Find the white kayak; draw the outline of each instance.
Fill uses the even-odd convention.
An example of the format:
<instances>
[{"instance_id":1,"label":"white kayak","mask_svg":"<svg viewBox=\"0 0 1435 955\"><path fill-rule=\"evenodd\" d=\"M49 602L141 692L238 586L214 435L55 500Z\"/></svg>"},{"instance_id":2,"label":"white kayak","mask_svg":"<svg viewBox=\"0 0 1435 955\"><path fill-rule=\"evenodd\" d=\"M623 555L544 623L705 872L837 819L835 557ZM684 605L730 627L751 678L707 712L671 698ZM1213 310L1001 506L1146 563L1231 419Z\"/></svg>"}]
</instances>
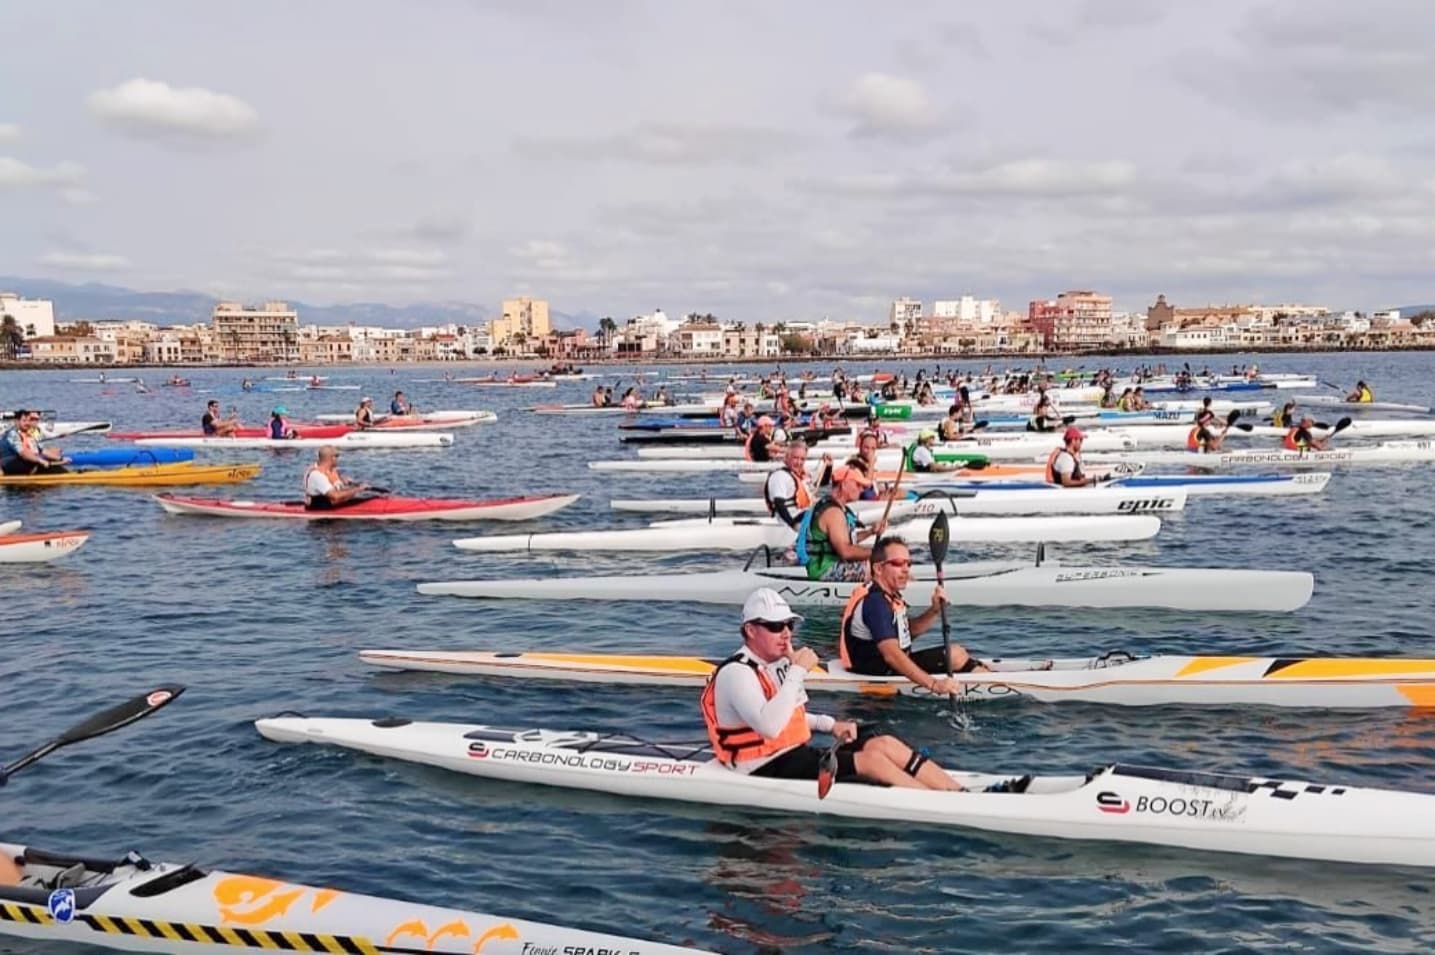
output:
<instances>
[{"instance_id":1,"label":"white kayak","mask_svg":"<svg viewBox=\"0 0 1435 955\"><path fill-rule=\"evenodd\" d=\"M946 596L954 605L1124 608L1147 607L1201 611L1294 611L1309 602L1315 581L1308 572L1148 567L1088 567L1009 561L953 563L946 567ZM686 574L491 579L419 583L420 594L499 599L680 601L741 605L757 587L775 588L791 605L843 607L857 583L808 580L804 567L781 567ZM929 605L936 580L930 566L913 567L913 578L904 595L910 605Z\"/></svg>"},{"instance_id":2,"label":"white kayak","mask_svg":"<svg viewBox=\"0 0 1435 955\"><path fill-rule=\"evenodd\" d=\"M1432 414L1432 407L1403 403L1377 401L1367 402L1351 402L1333 395L1308 395L1297 399L1299 404L1326 407L1355 412L1401 412L1417 414Z\"/></svg>"},{"instance_id":3,"label":"white kayak","mask_svg":"<svg viewBox=\"0 0 1435 955\"><path fill-rule=\"evenodd\" d=\"M747 551L762 546L783 550L795 544L796 531L772 517L743 518L717 517L658 522L646 528L469 537L452 541L461 550L483 552L562 551L606 552ZM958 517L949 522L951 540L955 543L1128 541L1150 539L1160 531L1160 518L1144 516L1070 517ZM925 543L933 518L927 517L894 524L888 532L914 543Z\"/></svg>"},{"instance_id":4,"label":"white kayak","mask_svg":"<svg viewBox=\"0 0 1435 955\"><path fill-rule=\"evenodd\" d=\"M1327 451L1290 451L1279 448L1246 450L1204 454L1185 451L1140 451L1111 455L1083 455L1083 459L1089 468L1114 464L1131 463L1187 466L1206 469L1220 469L1252 465L1275 466L1376 466L1435 461L1435 441L1427 440L1385 442L1377 445L1335 448Z\"/></svg>"},{"instance_id":5,"label":"white kayak","mask_svg":"<svg viewBox=\"0 0 1435 955\"><path fill-rule=\"evenodd\" d=\"M8 522L0 527L0 563L33 563L53 561L76 551L88 541L90 534L85 531L48 532L25 534L13 534L3 530L12 523L18 528L19 522Z\"/></svg>"},{"instance_id":6,"label":"white kayak","mask_svg":"<svg viewBox=\"0 0 1435 955\"><path fill-rule=\"evenodd\" d=\"M958 497L895 502L894 514L916 516L944 511L965 516L1103 515L1177 512L1185 509L1188 495L1182 487L1150 491L1107 486L1076 489L1040 488L1000 491L967 491ZM760 498L704 499L614 500L609 503L613 510L644 513L739 515L767 515L766 503ZM863 523L873 523L880 517L885 504L881 502L861 502L851 507Z\"/></svg>"},{"instance_id":7,"label":"white kayak","mask_svg":"<svg viewBox=\"0 0 1435 955\"><path fill-rule=\"evenodd\" d=\"M93 946L126 951L207 954L225 951L272 951L358 955L471 955L536 955L543 952L678 955L698 950L530 921L293 883L279 879L148 860L133 851L121 858L100 859L57 854L19 845L0 844L0 851L20 865L23 879L19 885L0 887L0 934L49 942L66 951Z\"/></svg>"},{"instance_id":8,"label":"white kayak","mask_svg":"<svg viewBox=\"0 0 1435 955\"><path fill-rule=\"evenodd\" d=\"M839 782L820 800L815 781L754 777L729 770L694 743L650 743L631 736L457 724L286 716L255 721L260 735L277 742L325 744L493 779L610 793L619 796L732 806L748 814L754 809L955 827L1057 838L1142 843L1190 849L1332 861L1413 866L1435 866L1435 796L1393 791L1116 764L1102 766L1085 775L1023 777L1013 793L1013 774L951 773L966 792L903 789Z\"/></svg>"},{"instance_id":9,"label":"white kayak","mask_svg":"<svg viewBox=\"0 0 1435 955\"><path fill-rule=\"evenodd\" d=\"M113 425L106 421L78 421L74 422L58 421L43 421L40 426L41 436L46 439L59 439L79 434L92 433L99 434L109 432Z\"/></svg>"},{"instance_id":10,"label":"white kayak","mask_svg":"<svg viewBox=\"0 0 1435 955\"><path fill-rule=\"evenodd\" d=\"M962 674L961 700L979 702L1029 699L1046 703L1075 702L1130 706L1165 705L1250 705L1307 708L1429 707L1435 704L1435 659L1379 658L1134 655L1119 650L1092 657L1044 659L981 658L990 671ZM361 661L385 669L568 682L702 688L720 659L666 655L617 655L574 652L503 652L428 650L362 650ZM807 673L803 684L808 690L879 696L932 696L931 692L899 675L873 676L851 672L834 659Z\"/></svg>"},{"instance_id":11,"label":"white kayak","mask_svg":"<svg viewBox=\"0 0 1435 955\"><path fill-rule=\"evenodd\" d=\"M1330 472L1296 472L1259 474L1221 473L1139 475L1117 479L1105 484L1089 488L1065 489L1039 482L1002 480L986 482L966 480L946 484L936 483L924 485L921 494L929 498L944 493L955 493L962 497L975 491L979 495L1049 493L1068 495L1082 495L1108 489L1130 492L1162 493L1183 490L1190 496L1287 496L1317 494L1324 491L1332 476Z\"/></svg>"},{"instance_id":12,"label":"white kayak","mask_svg":"<svg viewBox=\"0 0 1435 955\"><path fill-rule=\"evenodd\" d=\"M410 415L397 415L386 413L374 413L373 420L382 430L395 429L421 428L452 429L472 426L482 423L492 423L497 421L497 416L493 411L471 410L461 410L445 411L441 410ZM343 414L331 413L315 415L315 420L328 423L351 423L356 419L353 413Z\"/></svg>"},{"instance_id":13,"label":"white kayak","mask_svg":"<svg viewBox=\"0 0 1435 955\"><path fill-rule=\"evenodd\" d=\"M353 431L335 437L313 438L277 439L259 437L160 437L140 439L134 442L139 445L173 447L253 449L317 448L330 444L343 450L425 448L446 447L454 443L454 435L444 433L397 431Z\"/></svg>"},{"instance_id":14,"label":"white kayak","mask_svg":"<svg viewBox=\"0 0 1435 955\"><path fill-rule=\"evenodd\" d=\"M8 521L0 522L0 535L10 535L16 533L22 526L23 522L20 520L12 520Z\"/></svg>"}]
</instances>

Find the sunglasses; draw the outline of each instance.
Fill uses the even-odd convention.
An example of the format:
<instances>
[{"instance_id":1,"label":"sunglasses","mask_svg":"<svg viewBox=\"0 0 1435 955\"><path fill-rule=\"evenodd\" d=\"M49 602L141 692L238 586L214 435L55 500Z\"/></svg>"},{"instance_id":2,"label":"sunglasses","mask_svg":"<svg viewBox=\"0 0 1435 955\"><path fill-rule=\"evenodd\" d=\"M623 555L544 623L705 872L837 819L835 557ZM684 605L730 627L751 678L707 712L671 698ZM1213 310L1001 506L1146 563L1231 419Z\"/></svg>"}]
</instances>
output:
<instances>
[{"instance_id":1,"label":"sunglasses","mask_svg":"<svg viewBox=\"0 0 1435 955\"><path fill-rule=\"evenodd\" d=\"M785 630L790 631L795 629L795 622L791 620L777 621L754 620L750 622L770 633L779 633Z\"/></svg>"}]
</instances>

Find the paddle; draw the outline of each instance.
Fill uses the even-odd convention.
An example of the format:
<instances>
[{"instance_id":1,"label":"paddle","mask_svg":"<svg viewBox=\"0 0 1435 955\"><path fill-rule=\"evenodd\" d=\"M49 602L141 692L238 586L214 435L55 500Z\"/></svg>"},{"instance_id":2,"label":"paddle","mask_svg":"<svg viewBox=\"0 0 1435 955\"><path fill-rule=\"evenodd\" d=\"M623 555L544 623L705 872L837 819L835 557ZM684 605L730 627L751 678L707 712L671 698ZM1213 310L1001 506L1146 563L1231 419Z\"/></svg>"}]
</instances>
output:
<instances>
[{"instance_id":1,"label":"paddle","mask_svg":"<svg viewBox=\"0 0 1435 955\"><path fill-rule=\"evenodd\" d=\"M889 490L888 498L881 517L876 526L885 529L890 512L899 490L902 479L905 473L908 455L905 451L902 455L896 480Z\"/></svg>"},{"instance_id":2,"label":"paddle","mask_svg":"<svg viewBox=\"0 0 1435 955\"><path fill-rule=\"evenodd\" d=\"M818 800L825 799L832 787L838 770L837 752L841 745L840 741L835 741L824 751L819 763L818 786Z\"/></svg>"},{"instance_id":3,"label":"paddle","mask_svg":"<svg viewBox=\"0 0 1435 955\"><path fill-rule=\"evenodd\" d=\"M170 684L160 686L146 693L94 715L7 766L0 768L0 786L4 785L10 776L62 747L97 737L119 729L151 714L174 700L186 690L183 686Z\"/></svg>"},{"instance_id":4,"label":"paddle","mask_svg":"<svg viewBox=\"0 0 1435 955\"><path fill-rule=\"evenodd\" d=\"M949 522L945 511L940 511L933 520L929 533L928 545L935 568L938 587L944 587L944 575L943 566L949 546ZM939 606L942 629L945 672L949 681L953 676L950 655L951 632L945 600ZM950 699L955 711L957 704L956 694L951 694Z\"/></svg>"}]
</instances>

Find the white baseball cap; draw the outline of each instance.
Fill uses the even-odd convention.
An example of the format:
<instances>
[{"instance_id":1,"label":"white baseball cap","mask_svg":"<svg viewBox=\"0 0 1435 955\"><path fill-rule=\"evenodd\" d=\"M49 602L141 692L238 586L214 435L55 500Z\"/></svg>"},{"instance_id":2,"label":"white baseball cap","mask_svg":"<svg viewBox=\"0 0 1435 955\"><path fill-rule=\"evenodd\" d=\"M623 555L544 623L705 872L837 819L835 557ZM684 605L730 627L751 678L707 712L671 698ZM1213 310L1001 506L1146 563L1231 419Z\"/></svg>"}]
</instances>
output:
<instances>
[{"instance_id":1,"label":"white baseball cap","mask_svg":"<svg viewBox=\"0 0 1435 955\"><path fill-rule=\"evenodd\" d=\"M760 621L777 623L791 621L794 625L801 623L805 618L801 615L795 613L784 599L772 588L760 588L752 593L746 600L742 609L742 623Z\"/></svg>"}]
</instances>

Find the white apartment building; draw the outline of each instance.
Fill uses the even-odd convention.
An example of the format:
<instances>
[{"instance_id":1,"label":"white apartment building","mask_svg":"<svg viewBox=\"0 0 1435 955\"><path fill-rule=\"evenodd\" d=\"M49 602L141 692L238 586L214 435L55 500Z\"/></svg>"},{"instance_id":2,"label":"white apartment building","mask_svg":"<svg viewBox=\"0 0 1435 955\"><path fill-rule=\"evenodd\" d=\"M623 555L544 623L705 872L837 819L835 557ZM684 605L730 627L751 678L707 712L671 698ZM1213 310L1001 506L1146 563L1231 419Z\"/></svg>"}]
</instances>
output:
<instances>
[{"instance_id":1,"label":"white apartment building","mask_svg":"<svg viewBox=\"0 0 1435 955\"><path fill-rule=\"evenodd\" d=\"M899 351L902 339L901 335L893 335L888 334L869 337L862 335L857 335L848 339L847 345L850 352L856 354L893 354Z\"/></svg>"},{"instance_id":2,"label":"white apartment building","mask_svg":"<svg viewBox=\"0 0 1435 955\"><path fill-rule=\"evenodd\" d=\"M16 293L0 291L0 317L7 315L13 317L25 338L46 337L55 336L55 327L53 303L49 300L25 299Z\"/></svg>"},{"instance_id":3,"label":"white apartment building","mask_svg":"<svg viewBox=\"0 0 1435 955\"><path fill-rule=\"evenodd\" d=\"M905 297L894 299L889 310L888 323L889 327L895 325L903 335L922 315L922 301Z\"/></svg>"},{"instance_id":4,"label":"white apartment building","mask_svg":"<svg viewBox=\"0 0 1435 955\"><path fill-rule=\"evenodd\" d=\"M959 299L934 301L931 314L934 318L957 319L963 322L989 324L994 322L1002 313L999 300L991 299L978 299L969 295L963 295Z\"/></svg>"}]
</instances>

